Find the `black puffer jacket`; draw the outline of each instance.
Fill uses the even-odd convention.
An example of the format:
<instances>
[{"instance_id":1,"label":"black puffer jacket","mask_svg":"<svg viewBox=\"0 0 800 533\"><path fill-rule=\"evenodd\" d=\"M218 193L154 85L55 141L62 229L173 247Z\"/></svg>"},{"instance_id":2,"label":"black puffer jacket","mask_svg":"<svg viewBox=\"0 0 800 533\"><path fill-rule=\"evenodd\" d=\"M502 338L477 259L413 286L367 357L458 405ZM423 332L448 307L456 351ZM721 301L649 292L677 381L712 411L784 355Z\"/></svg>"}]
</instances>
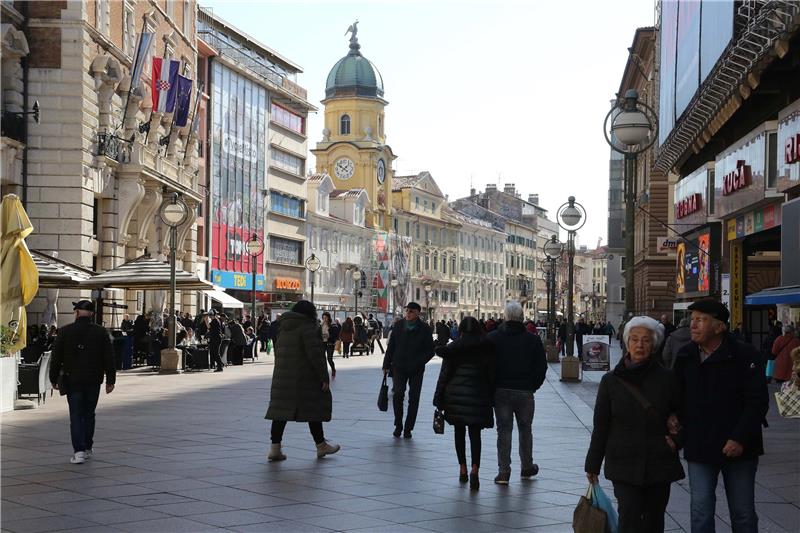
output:
<instances>
[{"instance_id":1,"label":"black puffer jacket","mask_svg":"<svg viewBox=\"0 0 800 533\"><path fill-rule=\"evenodd\" d=\"M644 365L633 368L626 368L624 359L610 372L603 376L598 390L594 413L593 431L585 463L585 472L599 474L601 465L605 458L605 477L610 480L639 486L675 481L685 476L676 451L671 450L666 441L668 415L677 412L679 405L679 390L672 371L661 366L652 357ZM651 413L647 412L642 404L622 382L623 380L637 388L652 406Z\"/></svg>"},{"instance_id":2,"label":"black puffer jacket","mask_svg":"<svg viewBox=\"0 0 800 533\"><path fill-rule=\"evenodd\" d=\"M102 384L105 374L106 384L115 385L116 369L112 344L107 330L101 326L93 323L91 317L79 317L74 323L65 326L59 330L53 347L49 378L52 384L58 383L59 372L63 369L68 378L69 384Z\"/></svg>"},{"instance_id":3,"label":"black puffer jacket","mask_svg":"<svg viewBox=\"0 0 800 533\"><path fill-rule=\"evenodd\" d=\"M329 382L326 358L321 336L321 330L314 319L299 313L291 311L283 314L280 319L280 331L275 352L275 363L270 393L270 401L266 417L267 419L305 422L330 421L332 413L332 396L330 391L321 391L322 382Z\"/></svg>"},{"instance_id":4,"label":"black puffer jacket","mask_svg":"<svg viewBox=\"0 0 800 533\"><path fill-rule=\"evenodd\" d=\"M494 395L494 345L487 339L471 337L462 338L447 345L436 348L436 354L443 358L443 362L434 397L434 405L443 410L445 414L445 420L452 425L477 425L483 428L493 428L492 400Z\"/></svg>"},{"instance_id":5,"label":"black puffer jacket","mask_svg":"<svg viewBox=\"0 0 800 533\"><path fill-rule=\"evenodd\" d=\"M382 367L403 374L411 375L424 370L426 364L434 356L434 346L431 328L425 323L418 319L414 329L408 329L404 321L398 322L394 327L388 343Z\"/></svg>"}]
</instances>

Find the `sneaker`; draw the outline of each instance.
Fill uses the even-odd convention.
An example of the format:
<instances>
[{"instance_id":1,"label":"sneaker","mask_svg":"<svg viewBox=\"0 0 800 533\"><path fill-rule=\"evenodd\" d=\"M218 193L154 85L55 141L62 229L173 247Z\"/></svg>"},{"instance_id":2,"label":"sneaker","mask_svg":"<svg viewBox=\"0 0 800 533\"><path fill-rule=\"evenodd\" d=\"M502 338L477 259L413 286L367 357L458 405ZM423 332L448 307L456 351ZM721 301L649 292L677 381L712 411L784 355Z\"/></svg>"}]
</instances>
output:
<instances>
[{"instance_id":1,"label":"sneaker","mask_svg":"<svg viewBox=\"0 0 800 533\"><path fill-rule=\"evenodd\" d=\"M85 454L85 459L87 460L92 458L93 454L93 449L88 449L84 452Z\"/></svg>"},{"instance_id":2,"label":"sneaker","mask_svg":"<svg viewBox=\"0 0 800 533\"><path fill-rule=\"evenodd\" d=\"M316 445L317 451L317 457L322 458L328 455L337 453L340 449L340 445L336 444L332 444L327 441L324 441Z\"/></svg>"},{"instance_id":3,"label":"sneaker","mask_svg":"<svg viewBox=\"0 0 800 533\"><path fill-rule=\"evenodd\" d=\"M537 475L539 471L539 468L537 464L533 464L532 467L528 468L523 468L520 473L520 477L523 478L529 478Z\"/></svg>"},{"instance_id":4,"label":"sneaker","mask_svg":"<svg viewBox=\"0 0 800 533\"><path fill-rule=\"evenodd\" d=\"M281 447L281 443L271 443L270 450L267 456L268 461L272 462L273 461L282 461L287 459L286 455L282 453Z\"/></svg>"},{"instance_id":5,"label":"sneaker","mask_svg":"<svg viewBox=\"0 0 800 533\"><path fill-rule=\"evenodd\" d=\"M70 463L75 464L84 464L86 459L86 455L84 451L80 451L74 453L73 457L70 458Z\"/></svg>"},{"instance_id":6,"label":"sneaker","mask_svg":"<svg viewBox=\"0 0 800 533\"><path fill-rule=\"evenodd\" d=\"M509 483L510 476L510 472L506 473L499 473L494 479L494 483L495 483L499 485L508 485Z\"/></svg>"}]
</instances>

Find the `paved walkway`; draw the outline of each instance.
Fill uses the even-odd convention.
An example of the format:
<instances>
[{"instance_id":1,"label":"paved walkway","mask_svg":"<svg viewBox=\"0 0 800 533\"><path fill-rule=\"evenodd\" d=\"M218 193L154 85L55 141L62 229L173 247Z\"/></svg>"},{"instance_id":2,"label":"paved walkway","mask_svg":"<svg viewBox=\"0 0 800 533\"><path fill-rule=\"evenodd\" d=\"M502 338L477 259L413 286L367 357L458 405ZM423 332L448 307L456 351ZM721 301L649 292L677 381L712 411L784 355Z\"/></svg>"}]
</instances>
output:
<instances>
[{"instance_id":1,"label":"paved walkway","mask_svg":"<svg viewBox=\"0 0 800 533\"><path fill-rule=\"evenodd\" d=\"M586 488L583 466L599 373L588 374L580 385L559 382L559 365L552 365L546 383L536 397L534 456L542 471L533 481L520 481L515 451L511 484L505 488L492 484L496 464L494 430L484 431L482 483L479 493L460 486L450 426L442 437L431 431L431 400L439 365L432 361L426 373L418 425L412 440L393 439L391 414L379 412L375 405L380 376L378 356L336 359L339 371L333 386L335 420L326 426L326 437L343 445L340 454L317 461L307 425L290 424L283 439L288 461L270 464L265 459L268 444L265 414L272 366L264 362L229 369L220 374L204 372L173 376L132 373L120 374L115 392L100 399L94 459L83 465L71 465L66 399L53 395L43 408L2 415L2 531L23 533L63 530L104 532L312 531L416 532L423 531L508 531L569 532L573 508ZM798 531L800 498L799 421L780 420L771 412L771 427L766 433L768 454L759 468L758 504L763 532ZM674 485L667 523L668 530L688 530L687 482ZM729 531L724 496L720 493L718 531Z\"/></svg>"}]
</instances>

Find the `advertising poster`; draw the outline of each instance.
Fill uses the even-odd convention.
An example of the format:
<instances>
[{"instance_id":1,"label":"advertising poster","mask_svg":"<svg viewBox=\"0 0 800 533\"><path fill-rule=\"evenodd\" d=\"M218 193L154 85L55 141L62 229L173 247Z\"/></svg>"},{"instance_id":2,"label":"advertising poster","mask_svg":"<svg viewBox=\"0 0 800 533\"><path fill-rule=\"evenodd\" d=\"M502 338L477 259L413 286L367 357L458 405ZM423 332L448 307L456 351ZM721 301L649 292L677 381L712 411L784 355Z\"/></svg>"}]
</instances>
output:
<instances>
[{"instance_id":1,"label":"advertising poster","mask_svg":"<svg viewBox=\"0 0 800 533\"><path fill-rule=\"evenodd\" d=\"M581 351L582 367L584 371L610 371L609 338L607 335L583 335L583 345Z\"/></svg>"},{"instance_id":2,"label":"advertising poster","mask_svg":"<svg viewBox=\"0 0 800 533\"><path fill-rule=\"evenodd\" d=\"M697 291L709 291L710 287L710 267L711 263L709 255L710 251L710 233L703 233L698 238L698 244L699 248L698 255L698 274Z\"/></svg>"}]
</instances>

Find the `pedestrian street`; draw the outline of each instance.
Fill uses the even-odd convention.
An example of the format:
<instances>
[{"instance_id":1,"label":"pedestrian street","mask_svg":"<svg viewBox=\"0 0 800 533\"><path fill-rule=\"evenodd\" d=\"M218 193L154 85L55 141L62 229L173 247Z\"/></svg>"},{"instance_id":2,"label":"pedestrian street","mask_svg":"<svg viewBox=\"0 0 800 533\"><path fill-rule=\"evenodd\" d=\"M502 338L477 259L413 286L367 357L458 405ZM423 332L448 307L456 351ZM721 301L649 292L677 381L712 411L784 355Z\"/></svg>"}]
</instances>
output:
<instances>
[{"instance_id":1,"label":"pedestrian street","mask_svg":"<svg viewBox=\"0 0 800 533\"><path fill-rule=\"evenodd\" d=\"M512 531L571 532L572 511L587 487L583 466L592 420L592 407L601 373L585 373L583 383L560 383L558 365L551 364L545 384L537 394L534 427L534 459L541 471L533 480L521 481L515 443L510 486L502 487L491 482L496 473L495 430L484 430L480 491L473 492L458 483L458 467L452 443L452 427L447 426L443 437L433 434L431 401L439 368L438 358L427 366L417 426L411 439L393 439L391 414L377 411L381 356L337 358L337 376L331 387L334 399L333 422L325 424L326 438L343 446L339 453L318 461L307 424L289 423L283 442L286 462L267 463L268 423L264 420L272 365L270 360L229 368L222 373L199 372L181 375L120 372L114 393L100 395L94 457L81 466L68 463L71 453L66 400L56 393L41 408L2 414L2 530L17 533L56 531L114 532L309 531L417 532L422 531ZM765 435L766 453L759 466L756 498L762 532L796 531L800 520L800 461L797 454L800 437L796 420L779 419L772 406ZM667 520L669 531L688 531L688 480L673 485ZM718 488L717 531L730 531L723 491ZM602 481L603 488L613 497L609 482Z\"/></svg>"}]
</instances>

